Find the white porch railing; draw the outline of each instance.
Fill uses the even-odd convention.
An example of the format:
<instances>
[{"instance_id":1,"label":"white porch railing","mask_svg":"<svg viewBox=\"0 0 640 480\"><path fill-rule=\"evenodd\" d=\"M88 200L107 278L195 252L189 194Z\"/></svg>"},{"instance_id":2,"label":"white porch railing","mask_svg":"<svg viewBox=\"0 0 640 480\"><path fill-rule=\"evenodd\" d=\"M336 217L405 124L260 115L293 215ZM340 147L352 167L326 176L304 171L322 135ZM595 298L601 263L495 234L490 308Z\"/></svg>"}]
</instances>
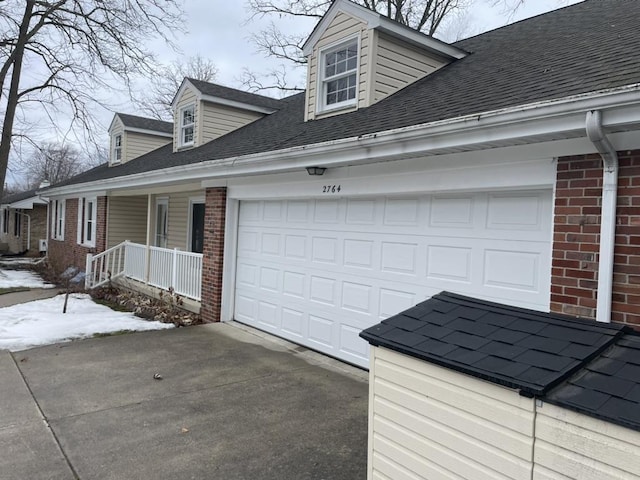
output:
<instances>
[{"instance_id":1,"label":"white porch railing","mask_svg":"<svg viewBox=\"0 0 640 480\"><path fill-rule=\"evenodd\" d=\"M92 288L106 284L110 278L113 280L119 277L127 277L163 289L173 288L175 293L198 301L201 299L202 254L142 245L126 241L95 256L87 255L85 287Z\"/></svg>"}]
</instances>

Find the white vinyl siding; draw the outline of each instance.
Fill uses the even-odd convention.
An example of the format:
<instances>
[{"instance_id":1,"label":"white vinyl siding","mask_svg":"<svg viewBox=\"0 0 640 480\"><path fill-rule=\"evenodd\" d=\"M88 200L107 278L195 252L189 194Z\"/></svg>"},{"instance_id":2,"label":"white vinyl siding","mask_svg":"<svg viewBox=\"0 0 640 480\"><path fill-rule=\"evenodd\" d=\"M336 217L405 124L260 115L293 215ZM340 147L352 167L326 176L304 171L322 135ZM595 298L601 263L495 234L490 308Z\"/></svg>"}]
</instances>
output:
<instances>
[{"instance_id":1,"label":"white vinyl siding","mask_svg":"<svg viewBox=\"0 0 640 480\"><path fill-rule=\"evenodd\" d=\"M175 107L174 122L174 139L173 137L174 152L182 148L187 148L182 146L181 139L182 130L181 127L181 113L184 108L190 105L194 105L194 143L188 147L197 147L199 138L199 110L200 102L197 101L196 92L190 87L184 89L181 96L176 103Z\"/></svg>"},{"instance_id":2,"label":"white vinyl siding","mask_svg":"<svg viewBox=\"0 0 640 480\"><path fill-rule=\"evenodd\" d=\"M62 241L64 240L65 224L66 200L53 200L52 203L52 223L51 230L53 239Z\"/></svg>"},{"instance_id":3,"label":"white vinyl siding","mask_svg":"<svg viewBox=\"0 0 640 480\"><path fill-rule=\"evenodd\" d=\"M372 103L376 102L415 81L446 65L446 61L438 57L427 55L425 52L380 33L377 38L377 43L374 55L376 59L375 66L373 93Z\"/></svg>"},{"instance_id":4,"label":"white vinyl siding","mask_svg":"<svg viewBox=\"0 0 640 480\"><path fill-rule=\"evenodd\" d=\"M126 162L136 158L159 148L171 142L171 138L149 134L145 134L136 132L126 132L126 151L122 161Z\"/></svg>"},{"instance_id":5,"label":"white vinyl siding","mask_svg":"<svg viewBox=\"0 0 640 480\"><path fill-rule=\"evenodd\" d=\"M173 193L168 196L169 201L168 224L167 248L177 248L181 250L190 250L189 241L189 224L190 202L190 197L195 197L204 196L204 191L194 191L196 192Z\"/></svg>"},{"instance_id":6,"label":"white vinyl siding","mask_svg":"<svg viewBox=\"0 0 640 480\"><path fill-rule=\"evenodd\" d=\"M136 243L145 244L146 240L147 214L148 202L147 196L137 196L133 197L109 197L108 238L108 243L107 248L112 247L126 240Z\"/></svg>"},{"instance_id":7,"label":"white vinyl siding","mask_svg":"<svg viewBox=\"0 0 640 480\"><path fill-rule=\"evenodd\" d=\"M538 407L536 419L536 439L534 461L535 461L533 480L633 480L640 478L640 432L632 430L578 413L545 403L542 407Z\"/></svg>"},{"instance_id":8,"label":"white vinyl siding","mask_svg":"<svg viewBox=\"0 0 640 480\"><path fill-rule=\"evenodd\" d=\"M370 374L369 417L369 447L368 478L419 479L448 479L531 480L534 424L534 400L520 396L517 392L404 355L382 348L373 348Z\"/></svg>"},{"instance_id":9,"label":"white vinyl siding","mask_svg":"<svg viewBox=\"0 0 640 480\"><path fill-rule=\"evenodd\" d=\"M262 114L231 107L215 104L208 102L201 102L201 120L200 139L199 144L203 144L244 126L262 117Z\"/></svg>"},{"instance_id":10,"label":"white vinyl siding","mask_svg":"<svg viewBox=\"0 0 640 480\"><path fill-rule=\"evenodd\" d=\"M359 38L358 86L358 91L357 95L358 101L353 108L366 106L366 79L368 74L369 50L369 37L370 33L365 23L343 12L339 12L316 44L313 52L308 60L309 69L308 80L307 107L305 111L305 119L313 119L321 115L317 113L320 109L318 95L322 95L318 90L320 82L318 69L322 50L332 45L338 45L346 39ZM328 112L323 115L342 113L346 110L341 110L337 112Z\"/></svg>"}]
</instances>

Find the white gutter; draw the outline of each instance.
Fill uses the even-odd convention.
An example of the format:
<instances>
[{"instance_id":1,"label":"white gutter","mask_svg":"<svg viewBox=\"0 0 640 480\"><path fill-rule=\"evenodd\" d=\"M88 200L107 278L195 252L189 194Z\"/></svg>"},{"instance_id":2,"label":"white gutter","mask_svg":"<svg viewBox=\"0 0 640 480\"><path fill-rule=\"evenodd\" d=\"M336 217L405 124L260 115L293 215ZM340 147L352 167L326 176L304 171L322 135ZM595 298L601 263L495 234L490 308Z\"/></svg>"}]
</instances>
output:
<instances>
[{"instance_id":1,"label":"white gutter","mask_svg":"<svg viewBox=\"0 0 640 480\"><path fill-rule=\"evenodd\" d=\"M428 155L430 151L443 148L452 148L486 142L514 139L529 135L541 135L562 132L584 132L584 111L606 108L620 108L620 113L608 115L610 126L640 121L637 108L640 83L628 86L492 111L353 137L265 152L178 166L92 182L48 189L46 194L58 196L111 189L145 187L157 184L177 183L210 179L301 170L309 166L321 166L327 168L392 160L394 156L407 155Z\"/></svg>"},{"instance_id":2,"label":"white gutter","mask_svg":"<svg viewBox=\"0 0 640 480\"><path fill-rule=\"evenodd\" d=\"M611 322L611 304L612 298L616 218L618 171L618 159L617 152L604 133L602 127L602 113L598 110L587 112L586 121L586 130L588 138L594 145L602 157L603 163L603 181L599 260L596 321L607 323Z\"/></svg>"}]
</instances>

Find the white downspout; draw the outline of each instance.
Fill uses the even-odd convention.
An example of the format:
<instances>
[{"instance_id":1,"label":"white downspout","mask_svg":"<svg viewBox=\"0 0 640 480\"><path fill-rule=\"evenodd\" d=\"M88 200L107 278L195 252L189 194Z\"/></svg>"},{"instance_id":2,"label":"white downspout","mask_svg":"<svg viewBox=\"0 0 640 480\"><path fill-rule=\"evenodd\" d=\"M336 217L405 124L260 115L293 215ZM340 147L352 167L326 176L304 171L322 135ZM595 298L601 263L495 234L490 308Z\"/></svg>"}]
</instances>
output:
<instances>
[{"instance_id":1,"label":"white downspout","mask_svg":"<svg viewBox=\"0 0 640 480\"><path fill-rule=\"evenodd\" d=\"M602 126L602 115L600 111L596 110L587 112L586 121L586 130L587 136L601 155L603 162L603 181L599 260L596 321L601 322L611 323L611 308L613 284L613 276L616 218L618 171L618 157L615 149L603 131Z\"/></svg>"}]
</instances>

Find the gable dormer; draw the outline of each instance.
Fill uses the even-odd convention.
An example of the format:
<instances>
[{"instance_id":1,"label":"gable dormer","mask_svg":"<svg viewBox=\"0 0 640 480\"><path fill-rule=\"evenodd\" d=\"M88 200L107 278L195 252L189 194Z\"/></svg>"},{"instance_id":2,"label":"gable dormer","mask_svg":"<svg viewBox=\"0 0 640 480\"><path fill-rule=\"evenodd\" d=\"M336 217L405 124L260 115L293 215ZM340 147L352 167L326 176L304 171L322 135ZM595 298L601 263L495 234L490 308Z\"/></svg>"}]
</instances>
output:
<instances>
[{"instance_id":1,"label":"gable dormer","mask_svg":"<svg viewBox=\"0 0 640 480\"><path fill-rule=\"evenodd\" d=\"M311 120L366 107L378 101L455 60L465 56L466 52L403 25L373 11L347 0L335 0L303 46L303 52L308 61L305 120Z\"/></svg>"},{"instance_id":2,"label":"gable dormer","mask_svg":"<svg viewBox=\"0 0 640 480\"><path fill-rule=\"evenodd\" d=\"M174 127L173 138L175 151L197 147L274 112L279 109L279 100L211 83L185 77L173 101L172 106L174 113Z\"/></svg>"},{"instance_id":3,"label":"gable dormer","mask_svg":"<svg viewBox=\"0 0 640 480\"><path fill-rule=\"evenodd\" d=\"M168 122L120 113L116 113L109 127L110 142L109 165L112 166L127 162L131 160L163 146L172 141L173 124Z\"/></svg>"}]
</instances>

